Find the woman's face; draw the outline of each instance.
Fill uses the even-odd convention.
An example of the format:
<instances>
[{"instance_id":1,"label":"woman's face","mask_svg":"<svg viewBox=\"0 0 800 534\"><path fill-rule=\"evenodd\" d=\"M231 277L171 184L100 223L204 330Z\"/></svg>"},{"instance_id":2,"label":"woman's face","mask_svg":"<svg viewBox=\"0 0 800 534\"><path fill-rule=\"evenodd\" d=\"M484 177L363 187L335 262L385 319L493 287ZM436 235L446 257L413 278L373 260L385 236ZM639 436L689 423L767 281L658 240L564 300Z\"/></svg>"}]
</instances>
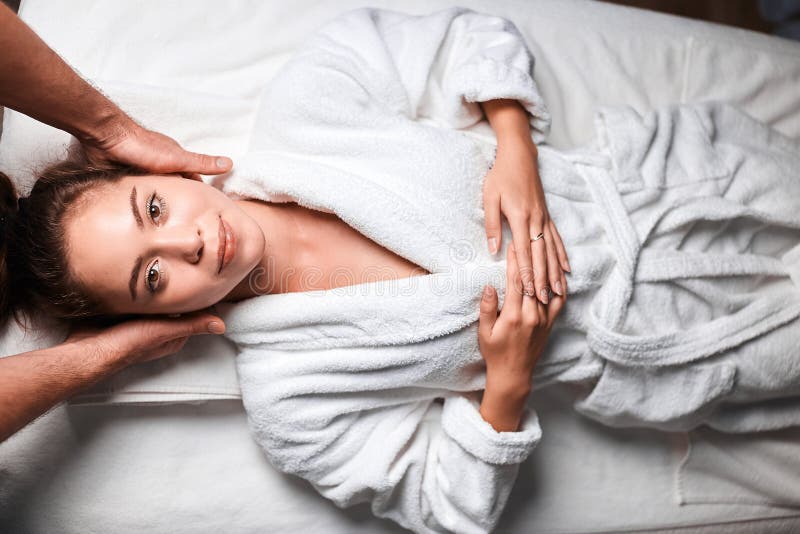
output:
<instances>
[{"instance_id":1,"label":"woman's face","mask_svg":"<svg viewBox=\"0 0 800 534\"><path fill-rule=\"evenodd\" d=\"M222 192L204 183L173 176L128 177L89 191L68 211L66 218L67 262L75 276L114 314L182 313L205 308L221 300L256 267L264 254L265 238L259 225Z\"/></svg>"}]
</instances>

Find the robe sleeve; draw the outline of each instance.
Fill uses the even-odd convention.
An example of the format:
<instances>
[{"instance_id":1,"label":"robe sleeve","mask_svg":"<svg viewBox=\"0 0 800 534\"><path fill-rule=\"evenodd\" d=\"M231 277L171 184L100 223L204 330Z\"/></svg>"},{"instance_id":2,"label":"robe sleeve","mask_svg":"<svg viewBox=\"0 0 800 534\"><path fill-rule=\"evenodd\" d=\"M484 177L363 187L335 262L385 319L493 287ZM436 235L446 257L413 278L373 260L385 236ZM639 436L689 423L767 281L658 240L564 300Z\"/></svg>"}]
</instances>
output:
<instances>
[{"instance_id":1,"label":"robe sleeve","mask_svg":"<svg viewBox=\"0 0 800 534\"><path fill-rule=\"evenodd\" d=\"M369 128L374 137L376 130L392 131L399 119L430 122L435 125L455 129L470 127L485 118L478 102L501 98L518 100L528 112L533 141L541 143L549 129L550 117L532 75L534 60L517 28L507 19L454 7L423 16L414 16L387 10L364 8L347 12L320 28L274 78L262 98L262 123L272 124L275 139L260 139L250 150L265 148L305 149L311 152L316 138L327 139L331 128L341 137L343 129Z\"/></svg>"},{"instance_id":2,"label":"robe sleeve","mask_svg":"<svg viewBox=\"0 0 800 534\"><path fill-rule=\"evenodd\" d=\"M342 508L367 501L376 516L390 519L415 532L445 532L476 533L491 532L499 519L518 474L519 464L527 458L540 439L541 432L535 412L527 408L517 432L497 432L480 416L477 393L455 393L445 398L443 405L432 399L401 403L388 392L317 394L297 389L298 377L290 379L296 386L286 386L273 382L257 408L251 395L246 403L251 424L271 463L280 470L307 479L317 491Z\"/></svg>"}]
</instances>

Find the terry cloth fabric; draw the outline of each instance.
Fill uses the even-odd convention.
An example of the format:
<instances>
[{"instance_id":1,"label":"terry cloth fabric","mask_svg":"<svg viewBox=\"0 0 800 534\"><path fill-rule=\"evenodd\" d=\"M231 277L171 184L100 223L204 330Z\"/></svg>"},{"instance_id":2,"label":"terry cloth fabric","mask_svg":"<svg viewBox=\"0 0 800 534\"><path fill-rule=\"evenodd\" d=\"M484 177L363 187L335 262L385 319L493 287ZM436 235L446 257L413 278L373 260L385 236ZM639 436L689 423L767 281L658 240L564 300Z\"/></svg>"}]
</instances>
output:
<instances>
[{"instance_id":1,"label":"terry cloth fabric","mask_svg":"<svg viewBox=\"0 0 800 534\"><path fill-rule=\"evenodd\" d=\"M519 432L496 432L477 412L486 372L477 344L478 305L483 286L490 282L504 301L505 265L486 248L481 184L495 157L477 102L497 98L518 98L529 112L533 138L540 143L550 120L532 77L533 60L513 24L500 18L455 8L420 17L373 9L352 10L322 28L276 76L263 93L247 153L222 185L228 194L274 202L291 201L335 215L370 239L429 271L430 275L378 281L321 291L267 295L220 307L229 338L238 345L237 370L253 434L277 469L303 477L340 507L368 501L374 512L417 532L487 532L496 524L516 477L519 463L531 453L541 435L535 413L526 411ZM753 397L791 394L800 370L791 368L791 352L778 352L768 359L748 356L782 349L768 334L796 343L797 335L788 325L798 308L797 267L799 181L787 172L798 167L795 145L733 109L713 104L668 109L641 116L626 108L598 113L598 137L590 147L565 154L540 146L539 167L549 209L570 254L569 301L537 366L534 388L556 381L596 384L577 408L606 424L688 428L705 420L721 425L723 416ZM503 247L512 241L508 226L503 226Z\"/></svg>"},{"instance_id":2,"label":"terry cloth fabric","mask_svg":"<svg viewBox=\"0 0 800 534\"><path fill-rule=\"evenodd\" d=\"M504 97L522 100L540 140L550 121L531 76L532 60L516 28L504 19L453 8L423 18L367 9L347 13L319 31L265 90L248 152L223 188L228 193L270 201L295 200L308 207L334 212L371 239L425 267L432 275L362 284L336 290L263 296L222 310L229 333L241 350L237 361L243 399L255 436L276 468L307 478L320 492L340 506L370 501L373 512L418 532L489 532L497 522L522 462L529 455L542 435L534 412L526 411L518 432L496 432L478 412L484 377L473 326L478 311L472 285L493 280L502 289L504 264L489 258L482 235L481 180L493 158L494 148L458 130L482 120L479 104L464 102Z\"/></svg>"},{"instance_id":3,"label":"terry cloth fabric","mask_svg":"<svg viewBox=\"0 0 800 534\"><path fill-rule=\"evenodd\" d=\"M798 144L728 105L709 103L670 108L641 115L627 108L599 112L597 152L607 156L608 166L578 165L605 214L607 233L616 257L616 267L587 313L589 347L604 360L604 371L590 396L577 406L582 412L614 426L645 425L670 430L687 430L703 423L720 430L745 433L800 425L800 410L764 410L759 407L769 400L796 397L800 391L800 229L800 153Z\"/></svg>"}]
</instances>

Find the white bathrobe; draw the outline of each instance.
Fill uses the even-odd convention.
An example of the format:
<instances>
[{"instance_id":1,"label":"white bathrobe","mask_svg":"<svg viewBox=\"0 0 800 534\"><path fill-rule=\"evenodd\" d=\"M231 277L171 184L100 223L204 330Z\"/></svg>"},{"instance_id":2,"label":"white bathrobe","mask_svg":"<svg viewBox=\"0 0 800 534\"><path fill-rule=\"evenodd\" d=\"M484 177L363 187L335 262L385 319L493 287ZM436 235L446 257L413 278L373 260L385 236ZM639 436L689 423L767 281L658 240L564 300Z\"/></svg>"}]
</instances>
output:
<instances>
[{"instance_id":1,"label":"white bathrobe","mask_svg":"<svg viewBox=\"0 0 800 534\"><path fill-rule=\"evenodd\" d=\"M243 400L255 438L276 468L306 478L322 494L342 507L369 501L374 513L418 532L486 532L495 527L522 463L542 436L535 413L526 410L518 432L496 432L479 414L480 392L485 384L485 367L476 342L480 293L486 282L497 286L502 303L505 287L504 252L492 258L486 249L481 184L494 159L494 140L477 102L500 98L518 99L529 113L533 139L542 142L550 120L532 77L533 60L515 26L504 19L455 8L420 17L366 8L346 13L322 28L276 76L263 93L248 152L223 187L228 194L274 202L295 201L307 207L334 213L368 238L430 271L431 275L371 282L328 290L260 296L234 305L219 305L230 337L240 349L237 365ZM577 408L606 423L681 428L709 421L722 427L743 401L782 398L798 391L797 318L800 313L800 249L798 245L800 177L784 175L787 169L800 169L796 145L728 107L711 105L676 108L641 116L628 109L600 111L594 145L565 155L541 145L539 165L550 211L570 255L569 299L537 366L535 388L551 382L583 382L594 387ZM761 351L769 366L747 362ZM743 161L742 152L755 151L756 164ZM770 425L779 426L790 420L772 417ZM504 225L504 248L512 239ZM713 131L721 123L729 135Z\"/></svg>"}]
</instances>

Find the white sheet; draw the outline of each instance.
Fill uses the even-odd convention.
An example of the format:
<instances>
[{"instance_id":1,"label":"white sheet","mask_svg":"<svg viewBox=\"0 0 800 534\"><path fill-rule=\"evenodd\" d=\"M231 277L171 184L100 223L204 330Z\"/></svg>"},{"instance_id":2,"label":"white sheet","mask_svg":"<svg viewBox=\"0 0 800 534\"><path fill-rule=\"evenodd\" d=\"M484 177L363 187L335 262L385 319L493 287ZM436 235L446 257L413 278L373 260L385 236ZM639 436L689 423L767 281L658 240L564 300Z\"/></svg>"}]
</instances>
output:
<instances>
[{"instance_id":1,"label":"white sheet","mask_svg":"<svg viewBox=\"0 0 800 534\"><path fill-rule=\"evenodd\" d=\"M670 102L725 98L791 136L800 137L800 48L797 44L747 32L599 4L575 1L412 0L399 5L390 1L292 2L237 2L221 6L211 0L145 4L83 0L64 3L25 0L21 14L66 59L105 88L125 81L231 98L241 113L236 119L197 117L202 128L168 132L192 148L236 155L236 125L245 120L252 97L306 34L342 10L367 4L423 13L456 3L513 19L537 56L537 80L555 120L550 142L560 148L582 144L591 136L591 112L597 104L629 103L640 110ZM383 530L386 524L371 518L367 510L339 511L296 480L280 477L270 469L247 434L239 404L222 400L195 406L111 406L109 402L154 402L202 400L211 397L188 389L204 382L215 387L218 399L231 399L231 350L193 343L176 357L121 373L88 400L103 405L61 407L0 447L0 522L30 532L138 531L145 526L150 532L218 531L220 518L242 530L261 528L316 529L338 532ZM519 477L500 527L509 531L578 532L696 524L793 515L798 512L763 506L675 506L674 467L685 449L685 436L608 430L576 417L569 407L569 391L551 391L533 397L547 435ZM61 155L64 135L7 111L0 151L0 169L29 185L32 167ZM127 107L147 125L158 128L158 119L130 100ZM13 334L3 339L9 347L21 347ZM175 98L175 113L181 113L181 99ZM709 487L722 487L712 475ZM748 480L736 482L747 490Z\"/></svg>"}]
</instances>

